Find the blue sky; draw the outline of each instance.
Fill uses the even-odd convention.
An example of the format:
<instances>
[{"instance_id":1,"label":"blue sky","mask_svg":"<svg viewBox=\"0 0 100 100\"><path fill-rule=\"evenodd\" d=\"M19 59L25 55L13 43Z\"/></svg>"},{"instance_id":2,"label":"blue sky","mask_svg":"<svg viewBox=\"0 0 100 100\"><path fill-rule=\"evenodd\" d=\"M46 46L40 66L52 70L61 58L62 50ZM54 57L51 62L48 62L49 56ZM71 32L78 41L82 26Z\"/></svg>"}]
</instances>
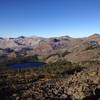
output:
<instances>
[{"instance_id":1,"label":"blue sky","mask_svg":"<svg viewBox=\"0 0 100 100\"><path fill-rule=\"evenodd\" d=\"M100 33L100 0L0 0L0 36L3 37L16 37L22 35L29 36L33 36L35 35L45 37L59 36L64 35L68 35L74 37L79 37L86 36L90 35L94 33Z\"/></svg>"}]
</instances>

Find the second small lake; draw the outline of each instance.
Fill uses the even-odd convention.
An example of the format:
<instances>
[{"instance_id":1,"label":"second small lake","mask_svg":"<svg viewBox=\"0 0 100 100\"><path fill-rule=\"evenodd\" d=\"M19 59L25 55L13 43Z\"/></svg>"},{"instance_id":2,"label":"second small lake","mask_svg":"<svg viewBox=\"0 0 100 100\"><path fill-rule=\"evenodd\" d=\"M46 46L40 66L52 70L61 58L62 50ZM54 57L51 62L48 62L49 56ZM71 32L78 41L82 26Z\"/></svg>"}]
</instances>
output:
<instances>
[{"instance_id":1,"label":"second small lake","mask_svg":"<svg viewBox=\"0 0 100 100\"><path fill-rule=\"evenodd\" d=\"M34 67L32 68L36 67L34 68L40 67L42 67L47 64L43 62L27 62L25 63L16 63L8 65L10 68L31 68Z\"/></svg>"}]
</instances>

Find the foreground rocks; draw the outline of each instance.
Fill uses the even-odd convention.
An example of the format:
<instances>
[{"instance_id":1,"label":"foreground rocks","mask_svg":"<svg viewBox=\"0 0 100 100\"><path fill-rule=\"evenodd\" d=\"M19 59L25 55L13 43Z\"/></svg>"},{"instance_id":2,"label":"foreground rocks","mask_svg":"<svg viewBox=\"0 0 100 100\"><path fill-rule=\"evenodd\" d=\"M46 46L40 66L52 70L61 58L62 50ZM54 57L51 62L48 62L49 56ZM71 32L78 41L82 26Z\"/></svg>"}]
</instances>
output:
<instances>
[{"instance_id":1,"label":"foreground rocks","mask_svg":"<svg viewBox=\"0 0 100 100\"><path fill-rule=\"evenodd\" d=\"M0 94L1 100L99 100L100 98L100 69L99 65L95 67L92 67L86 68L80 72L76 73L75 73L72 75L67 75L61 78L57 79L43 79L36 81L22 82L14 84L15 83L7 82L6 82L2 84L6 86L2 88L0 88Z\"/></svg>"}]
</instances>

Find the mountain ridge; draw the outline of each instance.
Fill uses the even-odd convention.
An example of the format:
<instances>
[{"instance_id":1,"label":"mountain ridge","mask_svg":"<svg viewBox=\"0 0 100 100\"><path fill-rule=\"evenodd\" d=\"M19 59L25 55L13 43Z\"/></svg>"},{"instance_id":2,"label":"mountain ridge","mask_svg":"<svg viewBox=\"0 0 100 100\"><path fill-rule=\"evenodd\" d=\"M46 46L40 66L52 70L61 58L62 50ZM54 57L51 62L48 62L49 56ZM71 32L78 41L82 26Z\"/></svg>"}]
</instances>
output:
<instances>
[{"instance_id":1,"label":"mountain ridge","mask_svg":"<svg viewBox=\"0 0 100 100\"><path fill-rule=\"evenodd\" d=\"M0 38L0 46L1 52L0 54L1 56L6 54L6 56L13 58L13 54L17 56L18 55L22 55L22 57L27 56L31 56L36 54L36 55L40 56L48 62L52 62L53 60L51 59L56 59L55 61L59 59L60 58L66 59L66 60L74 62L89 60L91 60L96 59L96 58L100 53L100 34L94 34L92 35L87 37L79 38L74 38L67 36L55 37L51 38L35 37L27 37L21 36L17 38ZM63 57L60 56L60 57L57 55L63 55ZM51 57L49 60L50 55L52 55ZM8 52L11 51L13 52ZM46 59L47 58L49 59Z\"/></svg>"}]
</instances>

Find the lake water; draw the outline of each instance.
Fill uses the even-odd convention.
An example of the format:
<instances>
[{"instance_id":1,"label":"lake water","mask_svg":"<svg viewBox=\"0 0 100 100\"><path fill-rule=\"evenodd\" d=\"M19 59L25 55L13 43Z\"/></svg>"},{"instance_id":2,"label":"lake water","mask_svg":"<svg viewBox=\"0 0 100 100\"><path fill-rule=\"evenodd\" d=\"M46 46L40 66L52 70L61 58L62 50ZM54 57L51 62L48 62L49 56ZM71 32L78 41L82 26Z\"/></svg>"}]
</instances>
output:
<instances>
[{"instance_id":1,"label":"lake water","mask_svg":"<svg viewBox=\"0 0 100 100\"><path fill-rule=\"evenodd\" d=\"M14 68L33 68L31 67L35 68L34 67L36 68L38 67L42 67L47 64L43 62L27 62L25 63L20 63L10 64L9 67Z\"/></svg>"}]
</instances>

